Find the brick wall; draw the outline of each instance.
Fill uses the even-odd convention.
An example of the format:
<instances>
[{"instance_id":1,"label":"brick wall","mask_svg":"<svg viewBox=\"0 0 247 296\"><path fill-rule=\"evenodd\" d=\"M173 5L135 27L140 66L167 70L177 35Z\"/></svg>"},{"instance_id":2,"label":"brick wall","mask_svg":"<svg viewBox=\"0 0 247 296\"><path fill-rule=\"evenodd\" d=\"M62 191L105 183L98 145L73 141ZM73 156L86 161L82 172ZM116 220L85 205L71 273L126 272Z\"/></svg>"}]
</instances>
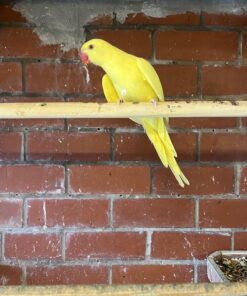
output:
<instances>
[{"instance_id":1,"label":"brick wall","mask_svg":"<svg viewBox=\"0 0 247 296\"><path fill-rule=\"evenodd\" d=\"M0 284L68 284L197 282L206 281L205 257L212 252L221 249L247 249L247 233L246 197L247 187L247 120L238 118L190 118L186 119L171 119L171 137L179 155L179 163L192 184L184 189L180 188L169 170L162 167L152 146L139 127L127 119L11 120L0 120L0 215L1 251ZM100 36L127 51L151 60L155 65L168 98L209 99L213 96L230 99L246 98L247 88L247 33L247 17L243 15L220 15L203 13L199 15L190 12L161 18L146 17L142 14L129 15L124 24L120 24L108 16L87 26L87 37ZM0 102L64 101L102 101L101 70L93 66L88 67L90 82L87 84L87 69L80 63L76 48L64 53L58 45L43 45L33 30L34 25L27 22L23 16L8 5L0 5Z\"/></svg>"}]
</instances>

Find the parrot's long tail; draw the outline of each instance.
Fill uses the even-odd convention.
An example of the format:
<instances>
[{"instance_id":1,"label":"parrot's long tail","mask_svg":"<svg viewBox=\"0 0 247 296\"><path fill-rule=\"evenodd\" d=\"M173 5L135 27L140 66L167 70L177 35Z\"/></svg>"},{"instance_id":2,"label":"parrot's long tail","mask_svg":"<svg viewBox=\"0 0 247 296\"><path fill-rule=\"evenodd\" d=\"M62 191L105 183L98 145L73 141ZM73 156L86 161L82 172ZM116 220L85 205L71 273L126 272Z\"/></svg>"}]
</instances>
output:
<instances>
[{"instance_id":1,"label":"parrot's long tail","mask_svg":"<svg viewBox=\"0 0 247 296\"><path fill-rule=\"evenodd\" d=\"M165 122L163 118L142 118L142 124L145 130L147 135L154 146L157 152L160 159L165 167L169 166L180 186L184 188L184 184L189 185L189 182L179 167L177 163L175 158L177 155L168 133Z\"/></svg>"}]
</instances>

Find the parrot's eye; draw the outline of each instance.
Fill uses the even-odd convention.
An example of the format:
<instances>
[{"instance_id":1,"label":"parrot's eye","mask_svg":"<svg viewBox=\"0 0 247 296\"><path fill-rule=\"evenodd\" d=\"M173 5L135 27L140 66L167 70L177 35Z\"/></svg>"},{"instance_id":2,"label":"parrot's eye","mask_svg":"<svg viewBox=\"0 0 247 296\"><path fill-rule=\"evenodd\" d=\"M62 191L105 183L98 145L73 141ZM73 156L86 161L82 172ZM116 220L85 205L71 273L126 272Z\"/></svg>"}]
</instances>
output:
<instances>
[{"instance_id":1,"label":"parrot's eye","mask_svg":"<svg viewBox=\"0 0 247 296\"><path fill-rule=\"evenodd\" d=\"M94 47L91 43L89 46L89 49L93 49Z\"/></svg>"}]
</instances>

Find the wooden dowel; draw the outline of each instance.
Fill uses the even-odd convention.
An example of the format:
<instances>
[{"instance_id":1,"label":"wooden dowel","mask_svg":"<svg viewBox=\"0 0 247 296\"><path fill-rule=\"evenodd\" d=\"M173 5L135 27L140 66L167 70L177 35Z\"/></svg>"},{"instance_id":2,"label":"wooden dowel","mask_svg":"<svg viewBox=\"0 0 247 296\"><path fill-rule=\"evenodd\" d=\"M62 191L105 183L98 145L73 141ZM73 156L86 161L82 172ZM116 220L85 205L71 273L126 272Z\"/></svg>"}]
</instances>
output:
<instances>
[{"instance_id":1,"label":"wooden dowel","mask_svg":"<svg viewBox=\"0 0 247 296\"><path fill-rule=\"evenodd\" d=\"M171 285L167 284L163 285L139 285L125 286L127 285L111 286L102 285L96 286L18 286L0 287L0 294L3 296L51 296L102 296L174 296L238 296L245 296L247 292L247 283L240 283L228 284L223 283L221 284L181 284Z\"/></svg>"},{"instance_id":2,"label":"wooden dowel","mask_svg":"<svg viewBox=\"0 0 247 296\"><path fill-rule=\"evenodd\" d=\"M156 107L150 103L140 103L136 104L132 103L124 103L120 104L110 103L92 103L70 102L61 102L47 103L43 102L37 103L0 103L0 119L13 119L36 118L113 118L146 117L230 117L247 117L247 101L192 101L188 102L184 101L167 101L165 102L157 103Z\"/></svg>"}]
</instances>

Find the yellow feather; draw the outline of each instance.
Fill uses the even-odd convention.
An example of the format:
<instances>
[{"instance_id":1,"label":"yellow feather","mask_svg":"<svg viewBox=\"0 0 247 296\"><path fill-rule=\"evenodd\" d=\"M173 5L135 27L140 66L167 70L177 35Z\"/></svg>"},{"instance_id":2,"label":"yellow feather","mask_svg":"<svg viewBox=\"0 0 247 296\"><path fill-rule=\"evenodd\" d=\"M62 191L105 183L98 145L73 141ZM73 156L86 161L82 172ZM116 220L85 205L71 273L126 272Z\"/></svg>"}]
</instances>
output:
<instances>
[{"instance_id":1,"label":"yellow feather","mask_svg":"<svg viewBox=\"0 0 247 296\"><path fill-rule=\"evenodd\" d=\"M83 53L87 54L91 62L103 68L106 73L102 80L102 84L105 96L108 102L117 102L120 98L124 101L129 102L149 102L152 100L164 101L164 96L162 87L158 76L152 65L147 61L141 58L136 57L125 52L100 39L94 39L85 43L82 48ZM148 137L154 146L161 161L165 167L169 166L180 186L184 187L184 184L189 185L189 182L180 169L176 161L177 154L169 136L167 129L168 119L160 118L130 118L133 120L143 125L143 126Z\"/></svg>"},{"instance_id":2,"label":"yellow feather","mask_svg":"<svg viewBox=\"0 0 247 296\"><path fill-rule=\"evenodd\" d=\"M149 62L141 58L137 58L137 65L140 70L143 74L145 78L153 89L157 95L159 100L162 101L164 101L164 96L162 86L158 76L156 72Z\"/></svg>"},{"instance_id":3,"label":"yellow feather","mask_svg":"<svg viewBox=\"0 0 247 296\"><path fill-rule=\"evenodd\" d=\"M151 126L148 118L146 118L142 120L142 124L147 135L150 140L154 146L158 154L158 155L162 162L165 167L168 167L168 161L165 149L165 147L157 131Z\"/></svg>"},{"instance_id":4,"label":"yellow feather","mask_svg":"<svg viewBox=\"0 0 247 296\"><path fill-rule=\"evenodd\" d=\"M108 102L112 103L114 102L118 102L119 98L119 97L112 83L112 82L107 74L105 74L102 79L102 85L105 96Z\"/></svg>"}]
</instances>

